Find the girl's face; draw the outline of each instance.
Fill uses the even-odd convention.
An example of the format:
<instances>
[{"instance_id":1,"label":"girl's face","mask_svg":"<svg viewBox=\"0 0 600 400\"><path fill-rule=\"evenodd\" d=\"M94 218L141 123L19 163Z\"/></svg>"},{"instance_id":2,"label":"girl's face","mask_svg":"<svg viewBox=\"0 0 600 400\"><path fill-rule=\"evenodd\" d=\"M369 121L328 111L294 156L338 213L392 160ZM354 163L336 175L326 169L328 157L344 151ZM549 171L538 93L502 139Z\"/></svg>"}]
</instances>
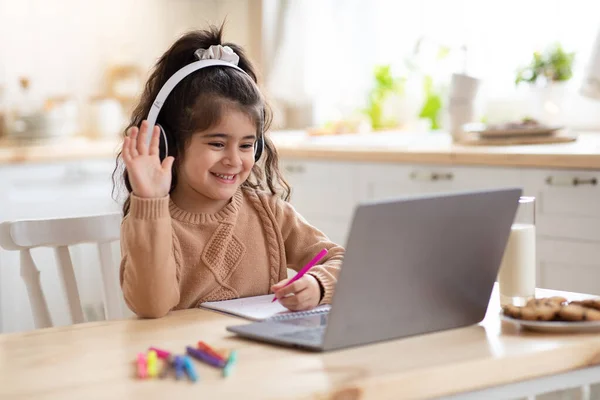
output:
<instances>
[{"instance_id":1,"label":"girl's face","mask_svg":"<svg viewBox=\"0 0 600 400\"><path fill-rule=\"evenodd\" d=\"M254 144L257 139L256 132L256 126L248 115L238 110L228 109L225 116L219 123L208 130L196 133L192 137L179 166L177 187L174 194L184 195L189 200L193 200L208 211L215 212L226 205L239 187L249 176L254 164Z\"/></svg>"}]
</instances>

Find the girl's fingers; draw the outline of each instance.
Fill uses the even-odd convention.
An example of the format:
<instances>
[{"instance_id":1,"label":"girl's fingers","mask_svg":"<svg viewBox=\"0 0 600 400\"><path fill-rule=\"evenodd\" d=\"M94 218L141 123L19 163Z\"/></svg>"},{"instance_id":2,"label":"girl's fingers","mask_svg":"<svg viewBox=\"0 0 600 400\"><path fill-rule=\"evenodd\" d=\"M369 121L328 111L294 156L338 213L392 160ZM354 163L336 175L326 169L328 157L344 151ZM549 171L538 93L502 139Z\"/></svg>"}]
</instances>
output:
<instances>
[{"instance_id":1,"label":"girl's fingers","mask_svg":"<svg viewBox=\"0 0 600 400\"><path fill-rule=\"evenodd\" d=\"M162 167L163 171L168 172L170 173L171 171L174 160L174 157L170 156L169 156L167 157L166 157L162 164Z\"/></svg>"},{"instance_id":2,"label":"girl's fingers","mask_svg":"<svg viewBox=\"0 0 600 400\"><path fill-rule=\"evenodd\" d=\"M159 153L160 131L159 127L155 125L152 132L152 138L151 136L150 146L148 154L151 155L158 155Z\"/></svg>"},{"instance_id":3,"label":"girl's fingers","mask_svg":"<svg viewBox=\"0 0 600 400\"><path fill-rule=\"evenodd\" d=\"M291 278L287 278L277 283L271 287L271 290L274 292L278 290L282 287L285 286L290 279Z\"/></svg>"},{"instance_id":4,"label":"girl's fingers","mask_svg":"<svg viewBox=\"0 0 600 400\"><path fill-rule=\"evenodd\" d=\"M130 138L125 136L122 148L122 157L126 164L130 162L131 158L130 149Z\"/></svg>"},{"instance_id":5,"label":"girl's fingers","mask_svg":"<svg viewBox=\"0 0 600 400\"><path fill-rule=\"evenodd\" d=\"M137 127L132 127L130 130L129 150L131 158L136 157L139 155L136 145L137 144L138 134L139 131Z\"/></svg>"},{"instance_id":6,"label":"girl's fingers","mask_svg":"<svg viewBox=\"0 0 600 400\"><path fill-rule=\"evenodd\" d=\"M144 120L141 125L140 128L140 133L138 134L137 147L138 153L141 155L147 155L148 153L148 147L146 143L148 138L148 125L147 121Z\"/></svg>"},{"instance_id":7,"label":"girl's fingers","mask_svg":"<svg viewBox=\"0 0 600 400\"><path fill-rule=\"evenodd\" d=\"M310 307L309 303L310 297L310 290L305 289L296 293L292 296L284 297L279 300L282 305L288 309L297 311L306 309Z\"/></svg>"},{"instance_id":8,"label":"girl's fingers","mask_svg":"<svg viewBox=\"0 0 600 400\"><path fill-rule=\"evenodd\" d=\"M296 281L287 286L280 289L276 290L275 294L277 298L281 299L285 296L292 294L296 294L300 292L308 287L307 283L304 279L300 279Z\"/></svg>"}]
</instances>

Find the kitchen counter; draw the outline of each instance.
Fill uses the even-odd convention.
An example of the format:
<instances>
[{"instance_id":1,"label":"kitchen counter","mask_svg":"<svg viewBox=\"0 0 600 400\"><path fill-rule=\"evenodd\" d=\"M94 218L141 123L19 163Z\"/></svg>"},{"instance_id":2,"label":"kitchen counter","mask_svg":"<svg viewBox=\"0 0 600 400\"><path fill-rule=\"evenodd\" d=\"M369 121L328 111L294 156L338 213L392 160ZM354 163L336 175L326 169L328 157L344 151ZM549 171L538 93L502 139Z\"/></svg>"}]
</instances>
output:
<instances>
[{"instance_id":1,"label":"kitchen counter","mask_svg":"<svg viewBox=\"0 0 600 400\"><path fill-rule=\"evenodd\" d=\"M282 158L322 159L324 160L465 165L583 169L600 169L600 133L581 133L576 142L561 144L510 146L469 146L453 144L450 136L444 133L428 133L414 134L399 132L389 133L353 134L333 136L310 137L301 131L278 131L271 134ZM74 138L43 144L19 145L0 139L0 164L44 162L97 158L113 158L120 147L120 139L95 140L83 138Z\"/></svg>"},{"instance_id":2,"label":"kitchen counter","mask_svg":"<svg viewBox=\"0 0 600 400\"><path fill-rule=\"evenodd\" d=\"M600 133L580 133L576 142L560 144L505 146L466 146L452 143L450 135L443 133L424 133L418 134L400 133L388 133L311 137L299 132L277 132L273 135L281 157L286 158L319 159L342 161L384 162L431 164L470 165L545 168L600 169Z\"/></svg>"},{"instance_id":3,"label":"kitchen counter","mask_svg":"<svg viewBox=\"0 0 600 400\"><path fill-rule=\"evenodd\" d=\"M72 138L43 142L16 142L5 139L0 139L0 165L13 164L55 162L85 159L111 158L115 158L117 153L120 149L120 141L116 139L95 140L82 137L74 137Z\"/></svg>"}]
</instances>

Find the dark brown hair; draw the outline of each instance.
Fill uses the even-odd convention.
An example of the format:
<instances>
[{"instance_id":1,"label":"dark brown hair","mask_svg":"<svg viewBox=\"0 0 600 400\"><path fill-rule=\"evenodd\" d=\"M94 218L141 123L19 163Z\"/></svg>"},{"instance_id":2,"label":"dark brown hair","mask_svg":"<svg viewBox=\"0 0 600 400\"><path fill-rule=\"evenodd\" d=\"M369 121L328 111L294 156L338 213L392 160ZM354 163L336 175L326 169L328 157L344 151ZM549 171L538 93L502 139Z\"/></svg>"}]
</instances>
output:
<instances>
[{"instance_id":1,"label":"dark brown hair","mask_svg":"<svg viewBox=\"0 0 600 400\"><path fill-rule=\"evenodd\" d=\"M142 121L147 118L150 108L160 89L171 76L182 67L197 60L194 52L199 49L206 49L213 45L229 46L239 57L238 65L245 73L232 68L215 66L201 69L184 78L171 92L164 103L156 121L165 129L168 142L169 155L175 158L172 172L171 193L177 184L177 171L187 146L193 134L206 130L217 124L226 112L232 107L245 113L255 122L257 129L257 138L264 138L264 150L260 160L255 165L250 176L241 186L270 191L274 195L280 195L285 201L289 200L291 189L283 177L279 169L277 152L271 140L265 134L269 128L272 118L271 110L257 86L257 77L253 66L242 48L234 43L222 43L223 27L210 26L207 30L197 30L186 33L175 42L157 62L146 84L138 105L134 108L128 127L140 126ZM124 215L128 214L132 189L120 151L113 174L113 197L117 198L120 184L124 184L128 194L122 207ZM164 146L161 140L161 153L164 153Z\"/></svg>"}]
</instances>

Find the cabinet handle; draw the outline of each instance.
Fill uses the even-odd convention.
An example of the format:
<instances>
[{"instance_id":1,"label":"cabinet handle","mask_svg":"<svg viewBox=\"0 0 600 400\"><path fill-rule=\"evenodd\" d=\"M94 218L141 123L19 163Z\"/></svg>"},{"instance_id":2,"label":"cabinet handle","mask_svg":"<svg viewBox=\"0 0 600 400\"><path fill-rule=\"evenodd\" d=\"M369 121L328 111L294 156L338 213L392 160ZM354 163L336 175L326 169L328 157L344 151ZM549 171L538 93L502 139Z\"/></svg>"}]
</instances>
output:
<instances>
[{"instance_id":1,"label":"cabinet handle","mask_svg":"<svg viewBox=\"0 0 600 400\"><path fill-rule=\"evenodd\" d=\"M546 178L546 183L551 186L572 186L574 187L583 185L587 185L596 186L597 184L597 178L594 177L592 178L564 177L556 177L550 176Z\"/></svg>"},{"instance_id":2,"label":"cabinet handle","mask_svg":"<svg viewBox=\"0 0 600 400\"><path fill-rule=\"evenodd\" d=\"M449 181L453 180L454 176L451 172L446 173L428 172L412 172L410 175L410 179L418 181L427 181L431 182L440 181Z\"/></svg>"}]
</instances>

